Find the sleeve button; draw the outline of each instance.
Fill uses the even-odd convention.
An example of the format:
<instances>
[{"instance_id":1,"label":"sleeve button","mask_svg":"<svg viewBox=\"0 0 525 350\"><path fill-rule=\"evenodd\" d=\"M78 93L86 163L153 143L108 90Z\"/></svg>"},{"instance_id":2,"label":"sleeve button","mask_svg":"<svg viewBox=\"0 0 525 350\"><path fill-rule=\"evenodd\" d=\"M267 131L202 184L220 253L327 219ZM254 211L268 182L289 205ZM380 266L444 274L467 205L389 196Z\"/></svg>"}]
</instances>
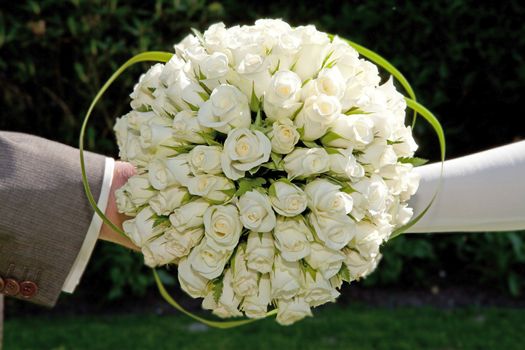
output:
<instances>
[{"instance_id":1,"label":"sleeve button","mask_svg":"<svg viewBox=\"0 0 525 350\"><path fill-rule=\"evenodd\" d=\"M14 279L10 278L6 278L8 279L5 279L4 294L10 296L15 296L19 294L20 290L20 286L18 282Z\"/></svg>"},{"instance_id":2,"label":"sleeve button","mask_svg":"<svg viewBox=\"0 0 525 350\"><path fill-rule=\"evenodd\" d=\"M30 298L34 296L37 292L38 288L37 284L32 281L24 281L20 283L20 294L25 298Z\"/></svg>"}]
</instances>

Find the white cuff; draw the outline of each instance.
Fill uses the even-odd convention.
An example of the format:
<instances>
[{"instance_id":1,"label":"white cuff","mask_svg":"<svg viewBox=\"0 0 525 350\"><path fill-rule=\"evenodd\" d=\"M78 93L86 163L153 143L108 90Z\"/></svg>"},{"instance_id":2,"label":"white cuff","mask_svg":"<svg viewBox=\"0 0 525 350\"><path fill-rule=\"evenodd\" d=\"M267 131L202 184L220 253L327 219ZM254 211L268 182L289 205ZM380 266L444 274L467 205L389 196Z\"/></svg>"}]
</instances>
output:
<instances>
[{"instance_id":1,"label":"white cuff","mask_svg":"<svg viewBox=\"0 0 525 350\"><path fill-rule=\"evenodd\" d=\"M77 257L66 279L62 288L62 291L69 293L73 293L76 287L79 283L80 279L84 272L98 239L102 224L102 219L95 213L94 213L84 241ZM113 178L115 161L111 158L106 158L103 181L97 205L103 213L105 212L109 196Z\"/></svg>"}]
</instances>

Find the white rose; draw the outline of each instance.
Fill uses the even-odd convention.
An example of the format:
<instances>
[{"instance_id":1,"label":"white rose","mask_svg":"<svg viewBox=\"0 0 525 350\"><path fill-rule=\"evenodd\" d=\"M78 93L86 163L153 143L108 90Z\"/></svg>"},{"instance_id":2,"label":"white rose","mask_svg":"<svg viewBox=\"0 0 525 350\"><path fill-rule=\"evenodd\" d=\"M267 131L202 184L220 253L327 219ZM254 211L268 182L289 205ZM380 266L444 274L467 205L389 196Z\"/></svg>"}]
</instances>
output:
<instances>
[{"instance_id":1,"label":"white rose","mask_svg":"<svg viewBox=\"0 0 525 350\"><path fill-rule=\"evenodd\" d=\"M237 84L242 92L247 96L251 96L252 92L253 91L257 97L261 97L267 89L272 77L270 73L270 60L266 57L258 54L246 53L237 66L235 71L239 74L240 80Z\"/></svg>"},{"instance_id":2,"label":"white rose","mask_svg":"<svg viewBox=\"0 0 525 350\"><path fill-rule=\"evenodd\" d=\"M240 214L240 219L243 225L248 229L255 232L270 232L275 227L276 219L275 214L272 208L269 198L256 190L252 190L247 192L241 196L237 203Z\"/></svg>"},{"instance_id":3,"label":"white rose","mask_svg":"<svg viewBox=\"0 0 525 350\"><path fill-rule=\"evenodd\" d=\"M389 165L382 167L378 173L384 180L388 187L389 191L392 195L398 196L405 192L403 197L407 199L416 192L419 184L419 180L420 176L413 169L413 165L408 163L397 163L395 164Z\"/></svg>"},{"instance_id":4,"label":"white rose","mask_svg":"<svg viewBox=\"0 0 525 350\"><path fill-rule=\"evenodd\" d=\"M280 70L290 70L297 59L297 54L301 47L301 39L297 36L290 30L290 31L283 32L276 36L276 41L273 47L269 58L272 62L272 67L276 66L278 62Z\"/></svg>"},{"instance_id":5,"label":"white rose","mask_svg":"<svg viewBox=\"0 0 525 350\"><path fill-rule=\"evenodd\" d=\"M222 170L227 177L233 180L237 180L244 176L245 172L254 168L269 160L271 151L271 141L261 132L256 130L254 131L244 128L237 128L229 132L224 144L223 152L221 158Z\"/></svg>"},{"instance_id":6,"label":"white rose","mask_svg":"<svg viewBox=\"0 0 525 350\"><path fill-rule=\"evenodd\" d=\"M331 127L332 134L329 134L322 138L322 143L327 146L341 148L351 148L360 150L373 141L374 136L373 131L373 121L368 115L356 115L345 116L347 115L340 115L333 123Z\"/></svg>"},{"instance_id":7,"label":"white rose","mask_svg":"<svg viewBox=\"0 0 525 350\"><path fill-rule=\"evenodd\" d=\"M299 264L299 262L290 262L277 255L275 259L273 268L270 274L272 290L272 299L289 299L299 294L304 284L304 276Z\"/></svg>"},{"instance_id":8,"label":"white rose","mask_svg":"<svg viewBox=\"0 0 525 350\"><path fill-rule=\"evenodd\" d=\"M177 273L180 286L187 294L194 298L197 298L206 296L209 290L208 284L209 280L203 277L199 274L192 268L188 259L184 258L185 259L181 259L178 265L178 273Z\"/></svg>"},{"instance_id":9,"label":"white rose","mask_svg":"<svg viewBox=\"0 0 525 350\"><path fill-rule=\"evenodd\" d=\"M332 68L325 68L320 71L316 79L311 81L308 85L312 85L316 94L322 94L335 97L339 100L343 98L346 88L346 82L338 67Z\"/></svg>"},{"instance_id":10,"label":"white rose","mask_svg":"<svg viewBox=\"0 0 525 350\"><path fill-rule=\"evenodd\" d=\"M128 138L128 133L129 117L126 115L120 118L117 118L116 122L113 128L116 137L119 150L119 155L122 160L127 160L126 147L127 142Z\"/></svg>"},{"instance_id":11,"label":"white rose","mask_svg":"<svg viewBox=\"0 0 525 350\"><path fill-rule=\"evenodd\" d=\"M235 186L233 182L225 177L221 176L202 174L203 175L198 175L190 179L187 184L187 187L190 194L201 197L213 203L222 203L230 199L233 195L235 191Z\"/></svg>"},{"instance_id":12,"label":"white rose","mask_svg":"<svg viewBox=\"0 0 525 350\"><path fill-rule=\"evenodd\" d=\"M207 143L201 135L201 133L209 133L211 130L208 128L202 127L199 123L195 112L186 110L184 110L176 114L173 120L172 126L173 132L173 137L179 140L198 144L202 144Z\"/></svg>"},{"instance_id":13,"label":"white rose","mask_svg":"<svg viewBox=\"0 0 525 350\"><path fill-rule=\"evenodd\" d=\"M321 138L338 117L341 112L341 106L339 100L335 97L322 94L318 96L314 95L307 98L303 107L296 117L294 122L298 129L302 129L303 131L301 139L311 141Z\"/></svg>"},{"instance_id":14,"label":"white rose","mask_svg":"<svg viewBox=\"0 0 525 350\"><path fill-rule=\"evenodd\" d=\"M393 224L398 227L407 224L413 216L414 212L413 213L413 208L408 207L408 204L404 203L401 203L397 202L397 206L393 206Z\"/></svg>"},{"instance_id":15,"label":"white rose","mask_svg":"<svg viewBox=\"0 0 525 350\"><path fill-rule=\"evenodd\" d=\"M351 212L353 204L353 198L348 194L341 191L340 192L341 186L334 184L327 180L319 178L310 182L305 186L304 191L307 197L308 207L315 213L321 215L325 215L344 216Z\"/></svg>"},{"instance_id":16,"label":"white rose","mask_svg":"<svg viewBox=\"0 0 525 350\"><path fill-rule=\"evenodd\" d=\"M174 210L172 214L168 217L171 223L179 232L183 232L189 229L201 226L204 222L203 216L205 212L210 205L209 203L202 199L197 199L182 206Z\"/></svg>"},{"instance_id":17,"label":"white rose","mask_svg":"<svg viewBox=\"0 0 525 350\"><path fill-rule=\"evenodd\" d=\"M233 288L236 294L240 296L244 296L253 295L257 293L258 289L258 274L256 271L252 270L247 267L246 262L245 246L240 246L237 250L232 262L231 267L233 274Z\"/></svg>"},{"instance_id":18,"label":"white rose","mask_svg":"<svg viewBox=\"0 0 525 350\"><path fill-rule=\"evenodd\" d=\"M324 304L328 302L334 302L335 300L340 294L323 275L319 273L315 273L315 280L310 273L306 272L305 275L305 293L304 297L306 302L312 307L316 307Z\"/></svg>"},{"instance_id":19,"label":"white rose","mask_svg":"<svg viewBox=\"0 0 525 350\"><path fill-rule=\"evenodd\" d=\"M154 98L152 93L159 85L159 77L162 72L163 68L163 64L158 63L152 66L146 73L141 75L138 83L134 87L133 91L130 95L131 99L131 108L138 110L146 110L153 102Z\"/></svg>"},{"instance_id":20,"label":"white rose","mask_svg":"<svg viewBox=\"0 0 525 350\"><path fill-rule=\"evenodd\" d=\"M267 312L267 308L271 301L271 291L270 278L268 274L264 274L259 278L258 285L258 289L256 293L252 295L246 296L243 300L241 307L247 317L252 318L264 318Z\"/></svg>"},{"instance_id":21,"label":"white rose","mask_svg":"<svg viewBox=\"0 0 525 350\"><path fill-rule=\"evenodd\" d=\"M328 247L337 251L347 245L355 233L355 224L347 215L330 215L310 213L308 216L309 221L314 228L319 239Z\"/></svg>"},{"instance_id":22,"label":"white rose","mask_svg":"<svg viewBox=\"0 0 525 350\"><path fill-rule=\"evenodd\" d=\"M141 249L144 256L144 261L146 265L153 268L162 265L166 265L172 262L178 257L170 250L168 240L165 234L155 239L144 244Z\"/></svg>"},{"instance_id":23,"label":"white rose","mask_svg":"<svg viewBox=\"0 0 525 350\"><path fill-rule=\"evenodd\" d=\"M158 147L161 143L171 138L172 136L172 128L168 126L162 125L155 123L149 124L142 124L140 128L140 138L141 146L146 149L150 148L154 149Z\"/></svg>"},{"instance_id":24,"label":"white rose","mask_svg":"<svg viewBox=\"0 0 525 350\"><path fill-rule=\"evenodd\" d=\"M250 126L251 122L251 113L247 97L233 85L221 84L214 89L209 99L203 103L198 112L197 117L200 125L216 130L222 133L227 133L234 128L246 128Z\"/></svg>"},{"instance_id":25,"label":"white rose","mask_svg":"<svg viewBox=\"0 0 525 350\"><path fill-rule=\"evenodd\" d=\"M279 154L287 154L293 151L295 146L299 140L300 136L297 130L292 121L288 119L282 119L273 123L272 127L272 131L268 135L269 139L270 137L272 151Z\"/></svg>"},{"instance_id":26,"label":"white rose","mask_svg":"<svg viewBox=\"0 0 525 350\"><path fill-rule=\"evenodd\" d=\"M260 233L250 232L248 236L246 252L247 258L247 266L251 269L263 273L269 273L272 268L275 254L274 241L272 233Z\"/></svg>"},{"instance_id":27,"label":"white rose","mask_svg":"<svg viewBox=\"0 0 525 350\"><path fill-rule=\"evenodd\" d=\"M374 258L378 256L381 244L386 241L391 231L391 225L377 225L363 221L356 224L356 237L348 246L355 249L365 258L368 259Z\"/></svg>"},{"instance_id":28,"label":"white rose","mask_svg":"<svg viewBox=\"0 0 525 350\"><path fill-rule=\"evenodd\" d=\"M190 253L191 249L196 246L204 235L204 229L201 225L200 227L191 228L181 232L175 228L171 227L165 232L165 236L169 237L169 245L170 249L175 256L179 258L186 256Z\"/></svg>"},{"instance_id":29,"label":"white rose","mask_svg":"<svg viewBox=\"0 0 525 350\"><path fill-rule=\"evenodd\" d=\"M149 200L149 204L155 213L160 216L166 216L172 213L174 209L175 209L181 206L183 202L189 199L188 191L182 187L171 187L160 191L153 197Z\"/></svg>"},{"instance_id":30,"label":"white rose","mask_svg":"<svg viewBox=\"0 0 525 350\"><path fill-rule=\"evenodd\" d=\"M298 75L293 72L281 70L274 74L267 90L264 95L263 108L266 115L269 120L278 120L290 118L301 106L300 99L302 82Z\"/></svg>"},{"instance_id":31,"label":"white rose","mask_svg":"<svg viewBox=\"0 0 525 350\"><path fill-rule=\"evenodd\" d=\"M188 161L191 170L194 175L207 174L218 175L222 173L221 160L221 155L222 149L218 146L207 146L199 145L192 149L189 153L189 157Z\"/></svg>"},{"instance_id":32,"label":"white rose","mask_svg":"<svg viewBox=\"0 0 525 350\"><path fill-rule=\"evenodd\" d=\"M311 175L316 175L325 172L329 170L329 158L326 150L319 148L297 148L284 158L284 168L288 175L288 178L291 179L303 177L307 177Z\"/></svg>"},{"instance_id":33,"label":"white rose","mask_svg":"<svg viewBox=\"0 0 525 350\"><path fill-rule=\"evenodd\" d=\"M160 226L155 226L155 214L150 207L146 207L140 211L135 218L136 219L126 221L126 225L123 225L124 231L133 243L139 247L141 247L145 245L147 241L159 234L162 233L163 227L159 225Z\"/></svg>"},{"instance_id":34,"label":"white rose","mask_svg":"<svg viewBox=\"0 0 525 350\"><path fill-rule=\"evenodd\" d=\"M212 247L219 250L232 250L237 246L242 230L242 224L239 218L239 213L236 207L231 204L226 205L215 205L208 208L204 214L204 218L205 234L208 239L208 244Z\"/></svg>"},{"instance_id":35,"label":"white rose","mask_svg":"<svg viewBox=\"0 0 525 350\"><path fill-rule=\"evenodd\" d=\"M397 141L393 145L394 150L399 157L413 157L414 153L418 148L418 146L413 137L412 130L410 126L402 126L398 128L393 132L393 138Z\"/></svg>"},{"instance_id":36,"label":"white rose","mask_svg":"<svg viewBox=\"0 0 525 350\"><path fill-rule=\"evenodd\" d=\"M371 259L367 259L363 257L355 250L348 248L342 249L346 256L345 262L350 274L352 280L357 280L365 277L374 271L382 257L381 254L377 255L376 257Z\"/></svg>"},{"instance_id":37,"label":"white rose","mask_svg":"<svg viewBox=\"0 0 525 350\"><path fill-rule=\"evenodd\" d=\"M207 93L196 81L183 71L179 71L177 78L169 85L166 91L166 96L176 108L178 110L195 110L200 107L202 107L204 103L204 99L207 99Z\"/></svg>"},{"instance_id":38,"label":"white rose","mask_svg":"<svg viewBox=\"0 0 525 350\"><path fill-rule=\"evenodd\" d=\"M227 50L225 49L229 36L229 32L226 28L224 23L220 22L221 23L216 23L211 25L203 34L204 42L204 46L206 47L208 52L221 52Z\"/></svg>"},{"instance_id":39,"label":"white rose","mask_svg":"<svg viewBox=\"0 0 525 350\"><path fill-rule=\"evenodd\" d=\"M132 201L128 189L130 185L126 184L121 187L115 191L116 202L119 213L125 214L129 216L135 216L137 208Z\"/></svg>"},{"instance_id":40,"label":"white rose","mask_svg":"<svg viewBox=\"0 0 525 350\"><path fill-rule=\"evenodd\" d=\"M375 174L370 178L364 178L360 181L353 184L353 188L357 191L351 194L354 199L359 196L362 197L358 199L361 203L360 207L366 208L370 215L375 216L385 211L387 206L387 202L389 195L389 190L383 179Z\"/></svg>"},{"instance_id":41,"label":"white rose","mask_svg":"<svg viewBox=\"0 0 525 350\"><path fill-rule=\"evenodd\" d=\"M297 56L298 58L294 66L294 71L304 80L312 78L316 72L320 69L324 59L328 53L327 50L329 48L330 40L326 34L318 31L312 24L307 26L300 26L293 29L294 34L302 39L301 48Z\"/></svg>"},{"instance_id":42,"label":"white rose","mask_svg":"<svg viewBox=\"0 0 525 350\"><path fill-rule=\"evenodd\" d=\"M238 309L241 299L234 291L232 283L233 283L233 278L232 273L229 268L225 273L222 281L223 287L218 302L215 302L213 292L210 292L203 301L202 305L204 309L209 309L213 310L212 313L219 317L224 318L242 316L242 313Z\"/></svg>"},{"instance_id":43,"label":"white rose","mask_svg":"<svg viewBox=\"0 0 525 350\"><path fill-rule=\"evenodd\" d=\"M269 188L270 201L275 211L282 216L291 217L301 214L307 208L307 198L305 193L297 186L286 180L277 180Z\"/></svg>"},{"instance_id":44,"label":"white rose","mask_svg":"<svg viewBox=\"0 0 525 350\"><path fill-rule=\"evenodd\" d=\"M135 175L129 178L125 186L125 190L128 194L133 204L137 207L141 206L145 204L155 195L156 191L153 190L146 174L141 175Z\"/></svg>"},{"instance_id":45,"label":"white rose","mask_svg":"<svg viewBox=\"0 0 525 350\"><path fill-rule=\"evenodd\" d=\"M148 150L142 148L138 135L130 132L127 139L126 144L124 149L120 149L119 154L122 156L135 166L139 168L146 167L152 156L152 153Z\"/></svg>"},{"instance_id":46,"label":"white rose","mask_svg":"<svg viewBox=\"0 0 525 350\"><path fill-rule=\"evenodd\" d=\"M140 129L142 125L147 124L151 121L156 117L156 115L153 111L143 112L142 112L134 110L131 111L124 116L128 118L127 119L129 128L134 130L135 131L140 132Z\"/></svg>"},{"instance_id":47,"label":"white rose","mask_svg":"<svg viewBox=\"0 0 525 350\"><path fill-rule=\"evenodd\" d=\"M351 179L359 179L365 175L365 171L362 165L358 163L352 152L351 148L346 149L337 149L337 151L329 154L330 162L330 171L336 174L341 176L345 176Z\"/></svg>"},{"instance_id":48,"label":"white rose","mask_svg":"<svg viewBox=\"0 0 525 350\"><path fill-rule=\"evenodd\" d=\"M151 106L152 111L158 116L158 119L163 119L164 123L169 125L174 117L181 108L172 102L168 95L168 90L162 86L159 86L153 93L155 98L152 103Z\"/></svg>"},{"instance_id":49,"label":"white rose","mask_svg":"<svg viewBox=\"0 0 525 350\"><path fill-rule=\"evenodd\" d=\"M208 245L208 241L205 236L198 245L192 249L188 257L188 260L195 272L196 272L206 279L213 279L220 276L224 269L225 264L227 263L231 255L231 251L221 250L217 250Z\"/></svg>"},{"instance_id":50,"label":"white rose","mask_svg":"<svg viewBox=\"0 0 525 350\"><path fill-rule=\"evenodd\" d=\"M199 65L202 73L207 80L214 79L218 79L224 77L228 73L229 69L229 62L228 57L223 53L219 52L215 52L206 57Z\"/></svg>"},{"instance_id":51,"label":"white rose","mask_svg":"<svg viewBox=\"0 0 525 350\"><path fill-rule=\"evenodd\" d=\"M172 185L187 185L190 178L190 167L188 163L188 154L181 154L171 158L158 158L151 161L148 166L148 178L154 188L160 190Z\"/></svg>"},{"instance_id":52,"label":"white rose","mask_svg":"<svg viewBox=\"0 0 525 350\"><path fill-rule=\"evenodd\" d=\"M388 165L392 165L397 163L397 156L392 146L391 145L387 145L385 140L378 139L370 144L365 148L363 153L359 155L359 161L363 164L367 164L367 167L372 167L372 169L376 170Z\"/></svg>"},{"instance_id":53,"label":"white rose","mask_svg":"<svg viewBox=\"0 0 525 350\"><path fill-rule=\"evenodd\" d=\"M290 325L308 316L312 316L311 310L309 304L302 298L297 297L291 300L279 300L277 304L278 308L278 311L276 319L279 324L285 326Z\"/></svg>"},{"instance_id":54,"label":"white rose","mask_svg":"<svg viewBox=\"0 0 525 350\"><path fill-rule=\"evenodd\" d=\"M275 245L280 252L280 254L285 261L298 261L310 254L310 241L313 241L313 236L309 229L306 225L302 217L284 218L286 217L278 217L274 232L275 241Z\"/></svg>"},{"instance_id":55,"label":"white rose","mask_svg":"<svg viewBox=\"0 0 525 350\"><path fill-rule=\"evenodd\" d=\"M181 40L178 44L174 45L174 48L177 55L184 58L188 58L188 55L186 54L186 50L196 47L200 47L200 43L198 38L194 35L193 34L189 34Z\"/></svg>"},{"instance_id":56,"label":"white rose","mask_svg":"<svg viewBox=\"0 0 525 350\"><path fill-rule=\"evenodd\" d=\"M175 83L181 71L187 66L185 61L178 56L177 55L173 55L168 62L166 62L163 68L162 72L159 77L160 82L166 87L167 87Z\"/></svg>"},{"instance_id":57,"label":"white rose","mask_svg":"<svg viewBox=\"0 0 525 350\"><path fill-rule=\"evenodd\" d=\"M337 274L341 268L342 264L345 259L345 255L340 251L331 249L320 244L315 242L311 244L311 251L310 255L305 258L306 262L314 269L320 272L325 279L329 279Z\"/></svg>"}]
</instances>

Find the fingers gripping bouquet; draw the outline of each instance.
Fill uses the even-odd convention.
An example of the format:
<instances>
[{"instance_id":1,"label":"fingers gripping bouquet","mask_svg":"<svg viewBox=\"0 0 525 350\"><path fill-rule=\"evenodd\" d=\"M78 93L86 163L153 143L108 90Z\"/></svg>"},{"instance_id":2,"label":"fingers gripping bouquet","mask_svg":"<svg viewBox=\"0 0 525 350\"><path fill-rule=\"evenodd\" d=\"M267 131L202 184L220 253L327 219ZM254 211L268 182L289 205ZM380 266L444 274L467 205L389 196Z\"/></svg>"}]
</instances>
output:
<instances>
[{"instance_id":1,"label":"fingers gripping bouquet","mask_svg":"<svg viewBox=\"0 0 525 350\"><path fill-rule=\"evenodd\" d=\"M135 218L124 222L125 234L142 249L147 266L177 265L180 285L192 298L203 298L202 307L223 318L245 315L250 318L264 318L269 309L277 309L277 322L286 325L311 315L311 308L334 301L342 284L363 278L375 269L381 257L380 248L396 227L406 224L413 214L406 201L416 192L418 182L411 160L417 147L410 128L405 125L406 102L390 80L382 83L376 65L361 58L345 40L317 31L314 26L292 27L280 20L259 20L252 26L225 27L222 23L213 25L202 34L189 35L175 47L175 55L165 64L155 64L140 78L131 95L131 111L117 120L115 127L121 158L134 164L139 171L117 192L118 210Z\"/></svg>"}]
</instances>

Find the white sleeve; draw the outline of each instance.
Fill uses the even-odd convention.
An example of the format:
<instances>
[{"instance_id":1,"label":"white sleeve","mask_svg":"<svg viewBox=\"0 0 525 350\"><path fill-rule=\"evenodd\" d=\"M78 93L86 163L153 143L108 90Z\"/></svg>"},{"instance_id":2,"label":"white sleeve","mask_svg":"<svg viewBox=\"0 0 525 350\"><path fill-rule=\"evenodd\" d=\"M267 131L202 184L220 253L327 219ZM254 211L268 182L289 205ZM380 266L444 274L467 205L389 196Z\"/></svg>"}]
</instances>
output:
<instances>
[{"instance_id":1,"label":"white sleeve","mask_svg":"<svg viewBox=\"0 0 525 350\"><path fill-rule=\"evenodd\" d=\"M62 288L62 292L73 293L81 278L89 261L98 239L102 224L102 220L95 212L94 214L82 246L76 259L66 279ZM101 211L105 212L109 196L113 178L115 161L111 158L106 158L104 175L101 189L97 204Z\"/></svg>"},{"instance_id":2,"label":"white sleeve","mask_svg":"<svg viewBox=\"0 0 525 350\"><path fill-rule=\"evenodd\" d=\"M445 162L444 169L442 187L433 205L418 223L409 229L407 233L444 232L507 231L525 229L525 141L515 143ZM440 174L440 162L415 168L421 174L421 180L418 192L410 200L409 205L414 208L415 215L421 212L428 204L438 185Z\"/></svg>"}]
</instances>

